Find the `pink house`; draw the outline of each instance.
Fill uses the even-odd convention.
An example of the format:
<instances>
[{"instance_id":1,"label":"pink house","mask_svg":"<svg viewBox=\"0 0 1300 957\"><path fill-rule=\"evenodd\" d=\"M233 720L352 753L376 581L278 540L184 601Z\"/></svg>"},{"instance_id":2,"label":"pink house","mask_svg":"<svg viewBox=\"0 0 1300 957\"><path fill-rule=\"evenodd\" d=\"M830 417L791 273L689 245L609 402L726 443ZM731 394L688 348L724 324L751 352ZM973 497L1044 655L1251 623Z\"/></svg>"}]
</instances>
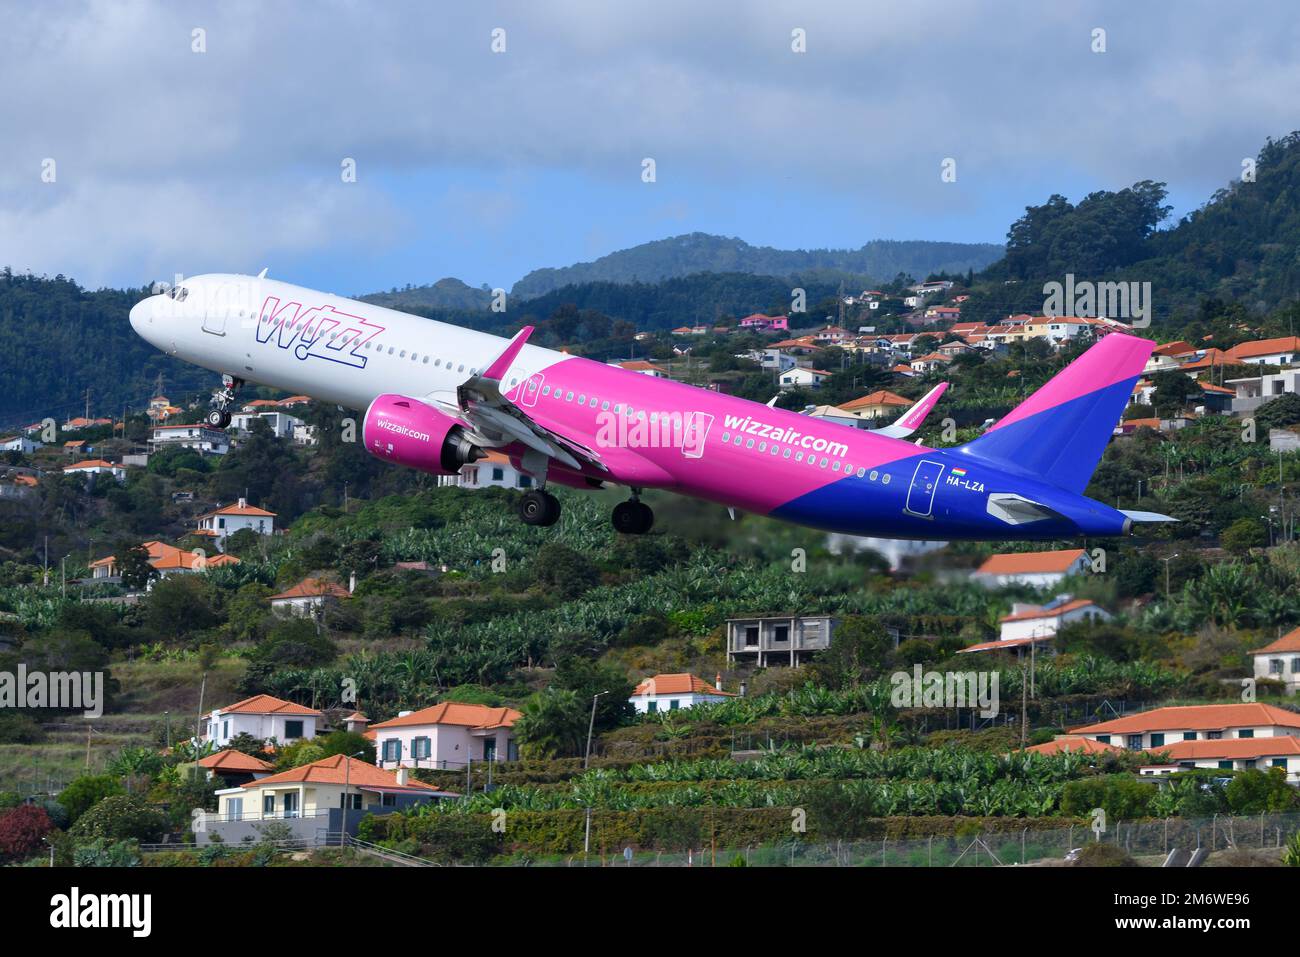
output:
<instances>
[{"instance_id":1,"label":"pink house","mask_svg":"<svg viewBox=\"0 0 1300 957\"><path fill-rule=\"evenodd\" d=\"M773 330L789 330L788 317L782 316L771 316L755 313L740 320L739 328L758 331Z\"/></svg>"}]
</instances>

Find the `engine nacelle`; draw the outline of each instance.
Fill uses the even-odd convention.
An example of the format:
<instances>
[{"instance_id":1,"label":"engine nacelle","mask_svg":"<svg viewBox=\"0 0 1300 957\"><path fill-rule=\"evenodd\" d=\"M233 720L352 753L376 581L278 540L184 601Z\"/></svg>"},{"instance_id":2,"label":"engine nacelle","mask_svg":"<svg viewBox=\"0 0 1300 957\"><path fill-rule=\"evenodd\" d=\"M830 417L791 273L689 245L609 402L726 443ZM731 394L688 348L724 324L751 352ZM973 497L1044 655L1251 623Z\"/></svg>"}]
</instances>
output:
<instances>
[{"instance_id":1,"label":"engine nacelle","mask_svg":"<svg viewBox=\"0 0 1300 957\"><path fill-rule=\"evenodd\" d=\"M369 453L383 460L412 467L427 473L453 475L464 465L484 457L485 452L469 441L461 424L451 417L416 399L396 394L384 394L377 397L367 409L363 422L363 443Z\"/></svg>"}]
</instances>

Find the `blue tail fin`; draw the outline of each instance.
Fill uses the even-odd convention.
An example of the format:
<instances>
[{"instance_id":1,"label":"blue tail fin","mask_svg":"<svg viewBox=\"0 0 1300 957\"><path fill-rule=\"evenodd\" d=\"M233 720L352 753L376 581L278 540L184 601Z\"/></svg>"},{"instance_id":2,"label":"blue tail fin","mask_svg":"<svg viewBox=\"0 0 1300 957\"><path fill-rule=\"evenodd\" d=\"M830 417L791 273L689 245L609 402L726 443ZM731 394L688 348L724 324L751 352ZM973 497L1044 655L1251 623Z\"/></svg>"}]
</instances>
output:
<instances>
[{"instance_id":1,"label":"blue tail fin","mask_svg":"<svg viewBox=\"0 0 1300 957\"><path fill-rule=\"evenodd\" d=\"M1064 489L1079 493L1086 487L1156 343L1127 335L1111 334L1102 339L996 423L985 434L961 447L959 451L1003 468L1027 473Z\"/></svg>"}]
</instances>

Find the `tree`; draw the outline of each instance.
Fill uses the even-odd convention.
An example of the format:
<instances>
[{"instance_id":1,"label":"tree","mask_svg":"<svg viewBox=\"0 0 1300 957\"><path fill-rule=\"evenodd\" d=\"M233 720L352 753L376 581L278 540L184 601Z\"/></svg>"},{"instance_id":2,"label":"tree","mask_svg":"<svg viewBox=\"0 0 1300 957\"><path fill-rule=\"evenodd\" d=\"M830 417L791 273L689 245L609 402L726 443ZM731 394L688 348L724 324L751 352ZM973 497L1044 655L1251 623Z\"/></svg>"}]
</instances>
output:
<instances>
[{"instance_id":1,"label":"tree","mask_svg":"<svg viewBox=\"0 0 1300 957\"><path fill-rule=\"evenodd\" d=\"M877 619L853 615L845 618L834 631L828 648L819 653L811 666L822 683L831 688L841 688L853 686L871 679L880 673L893 646L891 640Z\"/></svg>"},{"instance_id":2,"label":"tree","mask_svg":"<svg viewBox=\"0 0 1300 957\"><path fill-rule=\"evenodd\" d=\"M1154 387L1153 400L1154 407L1158 416L1167 417L1180 413L1195 399L1201 397L1202 391L1198 383L1181 371L1171 370L1156 373L1150 378Z\"/></svg>"},{"instance_id":3,"label":"tree","mask_svg":"<svg viewBox=\"0 0 1300 957\"><path fill-rule=\"evenodd\" d=\"M158 571L150 564L148 551L143 545L122 543L115 551L116 562L124 587L134 590L141 590L147 587L150 581L158 577Z\"/></svg>"},{"instance_id":4,"label":"tree","mask_svg":"<svg viewBox=\"0 0 1300 957\"><path fill-rule=\"evenodd\" d=\"M1251 518L1240 518L1227 527L1220 535L1220 543L1225 549L1236 554L1246 554L1251 548L1263 547L1268 544L1268 531L1259 520Z\"/></svg>"},{"instance_id":5,"label":"tree","mask_svg":"<svg viewBox=\"0 0 1300 957\"><path fill-rule=\"evenodd\" d=\"M521 717L513 728L524 756L549 758L578 755L584 752L589 702L582 702L574 691L548 688L524 702Z\"/></svg>"},{"instance_id":6,"label":"tree","mask_svg":"<svg viewBox=\"0 0 1300 957\"><path fill-rule=\"evenodd\" d=\"M114 775L103 774L99 775L84 775L74 779L58 794L58 801L67 810L70 822L74 823L93 806L108 797L123 794L123 788L118 778Z\"/></svg>"},{"instance_id":7,"label":"tree","mask_svg":"<svg viewBox=\"0 0 1300 957\"><path fill-rule=\"evenodd\" d=\"M265 741L247 732L240 732L229 739L224 750L231 750L262 759L266 759L266 750Z\"/></svg>"},{"instance_id":8,"label":"tree","mask_svg":"<svg viewBox=\"0 0 1300 957\"><path fill-rule=\"evenodd\" d=\"M1254 417L1258 429L1262 430L1266 437L1268 429L1283 428L1300 423L1300 395L1293 393L1287 393L1263 404L1257 409Z\"/></svg>"},{"instance_id":9,"label":"tree","mask_svg":"<svg viewBox=\"0 0 1300 957\"><path fill-rule=\"evenodd\" d=\"M1226 796L1229 808L1236 814L1256 814L1289 811L1297 805L1297 793L1287 782L1286 771L1280 767L1272 767L1266 770L1249 769L1234 775L1226 788Z\"/></svg>"},{"instance_id":10,"label":"tree","mask_svg":"<svg viewBox=\"0 0 1300 957\"><path fill-rule=\"evenodd\" d=\"M203 574L181 574L164 578L155 584L143 603L146 623L162 639L184 638L211 627L219 622L212 588Z\"/></svg>"},{"instance_id":11,"label":"tree","mask_svg":"<svg viewBox=\"0 0 1300 957\"><path fill-rule=\"evenodd\" d=\"M622 668L584 658L568 658L557 666L555 677L555 686L562 690L573 692L589 712L594 695L604 692L596 702L595 726L602 730L616 727L632 715L633 708L629 700L634 688Z\"/></svg>"},{"instance_id":12,"label":"tree","mask_svg":"<svg viewBox=\"0 0 1300 957\"><path fill-rule=\"evenodd\" d=\"M534 581L546 591L564 599L572 599L580 596L599 583L599 571L583 554L562 545L551 543L539 549L531 566L534 573Z\"/></svg>"}]
</instances>

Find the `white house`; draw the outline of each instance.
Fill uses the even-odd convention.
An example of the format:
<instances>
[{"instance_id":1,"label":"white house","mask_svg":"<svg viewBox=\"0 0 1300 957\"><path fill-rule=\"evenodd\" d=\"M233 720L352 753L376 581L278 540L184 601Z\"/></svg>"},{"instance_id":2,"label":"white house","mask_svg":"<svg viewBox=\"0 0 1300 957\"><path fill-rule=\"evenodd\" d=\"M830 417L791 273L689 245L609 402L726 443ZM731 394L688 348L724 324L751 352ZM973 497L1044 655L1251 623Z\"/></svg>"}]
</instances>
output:
<instances>
[{"instance_id":1,"label":"white house","mask_svg":"<svg viewBox=\"0 0 1300 957\"><path fill-rule=\"evenodd\" d=\"M998 588L1014 584L1028 585L1037 588L1054 587L1069 575L1080 573L1091 567L1086 551L1082 548L1050 551L997 554L989 557L972 576L973 580L989 588Z\"/></svg>"},{"instance_id":2,"label":"white house","mask_svg":"<svg viewBox=\"0 0 1300 957\"><path fill-rule=\"evenodd\" d=\"M17 451L23 454L31 454L43 447L43 443L32 440L26 435L19 435L0 439L0 451Z\"/></svg>"},{"instance_id":3,"label":"white house","mask_svg":"<svg viewBox=\"0 0 1300 957\"><path fill-rule=\"evenodd\" d=\"M242 432L251 432L255 421L263 421L277 438L290 438L294 436L295 430L304 425L302 420L283 411L262 411L258 412L242 412L232 416L231 423L233 427Z\"/></svg>"},{"instance_id":4,"label":"white house","mask_svg":"<svg viewBox=\"0 0 1300 957\"><path fill-rule=\"evenodd\" d=\"M734 693L722 690L720 674L713 685L690 673L669 674L659 674L644 680L638 685L629 699L637 713L651 713L689 708L702 703L717 703L738 696Z\"/></svg>"},{"instance_id":5,"label":"white house","mask_svg":"<svg viewBox=\"0 0 1300 957\"><path fill-rule=\"evenodd\" d=\"M245 732L263 741L284 744L301 739L313 739L323 721L323 714L313 709L265 694L259 694L213 711L201 719L200 741L209 743L218 748L224 748L232 738Z\"/></svg>"},{"instance_id":6,"label":"white house","mask_svg":"<svg viewBox=\"0 0 1300 957\"><path fill-rule=\"evenodd\" d=\"M258 826L265 821L286 821L294 835L315 844L321 831L346 831L353 834L366 813L383 814L433 800L452 798L460 796L411 778L406 770L386 771L352 757L335 755L292 769L252 780L242 785L217 791L218 811L204 814L201 827L194 828L198 843L205 844L217 833L225 844L235 844L258 839Z\"/></svg>"},{"instance_id":7,"label":"white house","mask_svg":"<svg viewBox=\"0 0 1300 957\"><path fill-rule=\"evenodd\" d=\"M1074 599L1068 595L1062 595L1041 606L1028 603L1013 603L1011 613L1000 618L1000 641L1045 638L1054 636L1067 624L1083 621L1110 620L1112 615L1089 599Z\"/></svg>"},{"instance_id":8,"label":"white house","mask_svg":"<svg viewBox=\"0 0 1300 957\"><path fill-rule=\"evenodd\" d=\"M489 451L486 456L462 467L457 474L449 476L440 476L437 483L441 486L457 486L468 489L479 489L490 487L521 489L530 489L533 484L533 478L513 465L508 457L499 452Z\"/></svg>"},{"instance_id":9,"label":"white house","mask_svg":"<svg viewBox=\"0 0 1300 957\"><path fill-rule=\"evenodd\" d=\"M1122 717L1069 730L1069 734L1087 737L1105 744L1114 744L1130 750L1149 750L1184 742L1266 738L1276 736L1300 736L1300 713L1260 703L1164 707L1131 714Z\"/></svg>"},{"instance_id":10,"label":"white house","mask_svg":"<svg viewBox=\"0 0 1300 957\"><path fill-rule=\"evenodd\" d=\"M152 540L140 544L148 554L148 562L162 579L172 575L199 573L211 568L239 564L239 559L232 555L223 554L207 555L201 550L188 551L157 540ZM120 578L121 570L116 556L110 555L90 563L89 567L95 580Z\"/></svg>"},{"instance_id":11,"label":"white house","mask_svg":"<svg viewBox=\"0 0 1300 957\"><path fill-rule=\"evenodd\" d=\"M629 360L625 361L613 361L606 363L626 370L658 378L671 378L663 368L649 361L641 360Z\"/></svg>"},{"instance_id":12,"label":"white house","mask_svg":"<svg viewBox=\"0 0 1300 957\"><path fill-rule=\"evenodd\" d=\"M350 597L350 591L335 582L310 577L304 579L290 588L278 594L270 596L268 600L273 611L279 614L309 617L319 614L327 604Z\"/></svg>"},{"instance_id":13,"label":"white house","mask_svg":"<svg viewBox=\"0 0 1300 957\"><path fill-rule=\"evenodd\" d=\"M1252 377L1228 379L1225 384L1234 388L1235 394L1230 407L1234 413L1250 412L1267 402L1284 395L1300 393L1300 368L1290 368L1279 372Z\"/></svg>"},{"instance_id":14,"label":"white house","mask_svg":"<svg viewBox=\"0 0 1300 957\"><path fill-rule=\"evenodd\" d=\"M514 709L453 702L444 702L418 711L401 712L396 718L370 725L369 734L373 734L376 745L376 763L383 768L412 767L460 769L472 762L518 760L512 727L522 714Z\"/></svg>"},{"instance_id":15,"label":"white house","mask_svg":"<svg viewBox=\"0 0 1300 957\"><path fill-rule=\"evenodd\" d=\"M798 388L808 388L815 389L819 388L830 378L833 373L806 367L798 367L786 370L780 374L780 384L782 391Z\"/></svg>"},{"instance_id":16,"label":"white house","mask_svg":"<svg viewBox=\"0 0 1300 957\"><path fill-rule=\"evenodd\" d=\"M92 475L97 477L103 475L110 477L119 483L126 480L127 470L122 466L100 459L87 459L64 467L62 471L66 475L70 474L87 476Z\"/></svg>"},{"instance_id":17,"label":"white house","mask_svg":"<svg viewBox=\"0 0 1300 957\"><path fill-rule=\"evenodd\" d=\"M1178 741L1149 750L1154 758L1158 758L1162 763L1141 767L1138 772L1144 776L1159 776L1191 768L1202 768L1240 771L1250 769L1266 770L1276 767L1285 770L1288 783L1300 784L1300 737L1288 735L1274 735L1252 738L1230 738Z\"/></svg>"},{"instance_id":18,"label":"white house","mask_svg":"<svg viewBox=\"0 0 1300 957\"><path fill-rule=\"evenodd\" d=\"M1254 659L1254 671L1256 679L1268 679L1284 682L1288 695L1295 695L1300 687L1300 627L1271 643L1251 652Z\"/></svg>"},{"instance_id":19,"label":"white house","mask_svg":"<svg viewBox=\"0 0 1300 957\"><path fill-rule=\"evenodd\" d=\"M226 454L229 450L229 437L224 430L212 428L203 424L179 424L177 425L155 425L152 431L152 440L156 448L177 445L203 453Z\"/></svg>"},{"instance_id":20,"label":"white house","mask_svg":"<svg viewBox=\"0 0 1300 957\"><path fill-rule=\"evenodd\" d=\"M249 505L246 499L240 498L236 503L199 516L197 520L199 533L207 533L219 544L223 543L226 537L246 528L263 535L270 535L274 533L274 521L276 513Z\"/></svg>"}]
</instances>

